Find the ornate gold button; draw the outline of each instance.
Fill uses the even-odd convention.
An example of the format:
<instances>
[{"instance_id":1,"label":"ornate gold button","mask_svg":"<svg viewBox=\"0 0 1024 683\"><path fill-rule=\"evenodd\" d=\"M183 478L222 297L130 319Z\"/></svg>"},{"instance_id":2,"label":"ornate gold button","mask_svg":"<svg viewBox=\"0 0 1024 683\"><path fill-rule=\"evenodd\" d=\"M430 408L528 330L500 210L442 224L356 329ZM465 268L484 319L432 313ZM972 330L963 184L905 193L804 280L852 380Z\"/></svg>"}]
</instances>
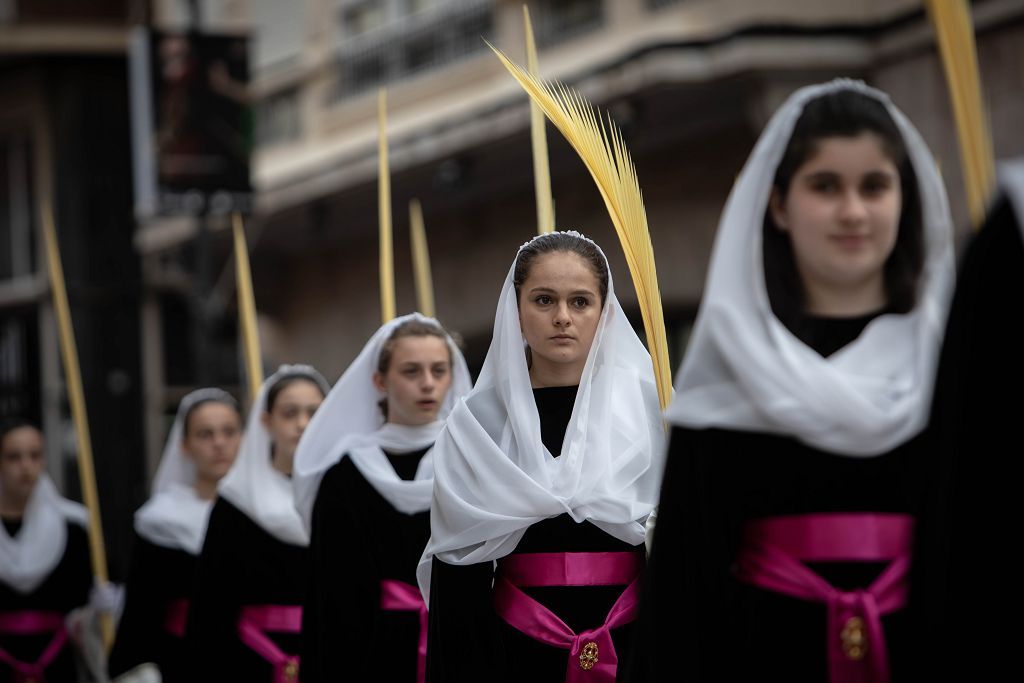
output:
<instances>
[{"instance_id":1,"label":"ornate gold button","mask_svg":"<svg viewBox=\"0 0 1024 683\"><path fill-rule=\"evenodd\" d=\"M282 672L285 680L291 682L297 681L299 673L299 664L294 661L288 661L284 666Z\"/></svg>"},{"instance_id":2,"label":"ornate gold button","mask_svg":"<svg viewBox=\"0 0 1024 683\"><path fill-rule=\"evenodd\" d=\"M861 661L866 655L868 644L864 620L859 617L851 617L844 626L840 634L844 654L852 661Z\"/></svg>"},{"instance_id":3,"label":"ornate gold button","mask_svg":"<svg viewBox=\"0 0 1024 683\"><path fill-rule=\"evenodd\" d=\"M588 671L591 670L598 661L599 650L596 642L590 641L585 644L582 649L579 657L581 669Z\"/></svg>"}]
</instances>

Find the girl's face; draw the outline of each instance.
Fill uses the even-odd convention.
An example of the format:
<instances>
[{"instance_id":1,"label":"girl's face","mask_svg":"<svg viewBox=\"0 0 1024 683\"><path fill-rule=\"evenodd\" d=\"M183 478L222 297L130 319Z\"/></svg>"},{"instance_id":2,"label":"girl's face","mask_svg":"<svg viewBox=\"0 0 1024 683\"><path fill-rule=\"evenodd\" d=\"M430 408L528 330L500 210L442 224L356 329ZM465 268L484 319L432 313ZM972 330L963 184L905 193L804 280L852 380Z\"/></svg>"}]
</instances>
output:
<instances>
[{"instance_id":1,"label":"girl's face","mask_svg":"<svg viewBox=\"0 0 1024 683\"><path fill-rule=\"evenodd\" d=\"M902 197L899 172L894 162L886 155L881 139L873 133L865 132L853 137L827 137L818 141L816 152L795 171L787 194L783 197L776 192L771 196L770 207L775 225L790 236L796 264L812 312L830 313L826 310L816 310L815 301L842 301L844 297L864 297L865 291L881 298L877 307L885 305L884 266L895 245L902 208Z\"/></svg>"},{"instance_id":2,"label":"girl's face","mask_svg":"<svg viewBox=\"0 0 1024 683\"><path fill-rule=\"evenodd\" d=\"M42 434L33 426L22 426L12 430L4 436L0 445L0 494L20 503L27 502L45 466Z\"/></svg>"},{"instance_id":3,"label":"girl's face","mask_svg":"<svg viewBox=\"0 0 1024 683\"><path fill-rule=\"evenodd\" d=\"M559 376L565 376L564 370L571 368L578 382L594 339L602 308L599 282L589 263L576 253L557 251L538 255L533 262L527 277L520 288L519 313L522 332L532 352L531 374L553 372Z\"/></svg>"},{"instance_id":4,"label":"girl's face","mask_svg":"<svg viewBox=\"0 0 1024 683\"><path fill-rule=\"evenodd\" d=\"M213 482L219 481L231 467L236 457L241 438L241 419L236 409L223 403L211 401L200 405L188 415L187 432L183 440L182 450L195 464L198 479Z\"/></svg>"},{"instance_id":5,"label":"girl's face","mask_svg":"<svg viewBox=\"0 0 1024 683\"><path fill-rule=\"evenodd\" d=\"M377 388L386 394L388 413L388 422L413 426L427 424L435 421L452 381L451 356L446 341L434 335L402 336L393 342L390 364L385 374L375 373L373 379Z\"/></svg>"},{"instance_id":6,"label":"girl's face","mask_svg":"<svg viewBox=\"0 0 1024 683\"><path fill-rule=\"evenodd\" d=\"M262 419L269 433L274 446L274 459L288 464L294 455L298 442L309 422L325 398L319 386L311 380L298 379L291 382L279 392L270 411L264 413Z\"/></svg>"}]
</instances>

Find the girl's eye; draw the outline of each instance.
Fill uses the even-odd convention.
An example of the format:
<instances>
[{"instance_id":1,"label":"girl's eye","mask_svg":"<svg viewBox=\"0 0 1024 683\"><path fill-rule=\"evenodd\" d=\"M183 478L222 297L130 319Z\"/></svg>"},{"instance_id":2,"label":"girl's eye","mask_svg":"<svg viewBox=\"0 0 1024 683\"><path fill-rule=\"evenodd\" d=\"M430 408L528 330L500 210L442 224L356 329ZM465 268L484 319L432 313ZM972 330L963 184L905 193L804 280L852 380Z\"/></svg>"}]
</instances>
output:
<instances>
[{"instance_id":1,"label":"girl's eye","mask_svg":"<svg viewBox=\"0 0 1024 683\"><path fill-rule=\"evenodd\" d=\"M885 178L868 178L863 185L863 191L866 195L873 196L879 195L889 189L890 184Z\"/></svg>"},{"instance_id":2,"label":"girl's eye","mask_svg":"<svg viewBox=\"0 0 1024 683\"><path fill-rule=\"evenodd\" d=\"M812 184L812 188L815 192L822 193L830 193L836 191L838 188L838 183L832 179L820 179L822 180L817 180Z\"/></svg>"},{"instance_id":3,"label":"girl's eye","mask_svg":"<svg viewBox=\"0 0 1024 683\"><path fill-rule=\"evenodd\" d=\"M552 303L551 297L546 295L541 295L536 298L536 302L541 305L548 305Z\"/></svg>"},{"instance_id":4,"label":"girl's eye","mask_svg":"<svg viewBox=\"0 0 1024 683\"><path fill-rule=\"evenodd\" d=\"M581 308L585 307L589 304L588 300L584 297L578 297L573 300L574 306Z\"/></svg>"}]
</instances>

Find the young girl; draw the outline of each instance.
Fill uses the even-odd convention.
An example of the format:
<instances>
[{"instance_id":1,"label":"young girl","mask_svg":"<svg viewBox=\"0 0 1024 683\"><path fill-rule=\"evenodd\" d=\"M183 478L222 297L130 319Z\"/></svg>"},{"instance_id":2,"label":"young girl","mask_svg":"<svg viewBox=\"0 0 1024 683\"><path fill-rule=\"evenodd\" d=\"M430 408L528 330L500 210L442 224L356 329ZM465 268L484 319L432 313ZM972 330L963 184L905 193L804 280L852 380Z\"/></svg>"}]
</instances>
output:
<instances>
[{"instance_id":1,"label":"young girl","mask_svg":"<svg viewBox=\"0 0 1024 683\"><path fill-rule=\"evenodd\" d=\"M117 676L145 663L156 665L164 682L189 680L191 672L184 664L184 631L198 555L201 549L217 485L233 464L241 437L241 417L236 401L227 393L215 387L195 390L182 399L152 486L152 497L135 515L136 536L132 566L126 586L125 605L109 662L110 676Z\"/></svg>"},{"instance_id":2,"label":"young girl","mask_svg":"<svg viewBox=\"0 0 1024 683\"><path fill-rule=\"evenodd\" d=\"M558 232L536 237L519 250L500 294L491 346L475 388L454 409L434 449L435 478L430 540L419 568L420 585L429 599L428 679L437 681L492 680L524 681L615 680L618 662L629 652L638 578L644 563L644 523L655 503L662 465L663 429L651 359L618 305L604 254L595 243L574 232Z\"/></svg>"},{"instance_id":3,"label":"young girl","mask_svg":"<svg viewBox=\"0 0 1024 683\"><path fill-rule=\"evenodd\" d=\"M31 423L13 419L0 427L0 587L0 682L33 680L72 681L77 679L75 657L68 642L65 620L69 612L88 603L92 580L86 524L87 512L82 506L61 497L46 472L42 432Z\"/></svg>"},{"instance_id":4,"label":"young girl","mask_svg":"<svg viewBox=\"0 0 1024 683\"><path fill-rule=\"evenodd\" d=\"M343 680L423 681L427 632L421 621L426 609L415 585L415 569L430 534L430 506L433 481L432 445L452 406L470 389L471 381L462 354L437 322L414 313L384 324L338 381L302 439L296 459L296 493L298 508L311 523L311 570L303 612L303 682Z\"/></svg>"},{"instance_id":5,"label":"young girl","mask_svg":"<svg viewBox=\"0 0 1024 683\"><path fill-rule=\"evenodd\" d=\"M327 384L313 368L304 365L284 366L265 381L251 411L236 463L220 483L197 568L194 596L188 615L186 635L192 675L199 680L219 681L242 680L257 683L297 679L302 604L308 536L295 507L290 478L297 442L326 394Z\"/></svg>"},{"instance_id":6,"label":"young girl","mask_svg":"<svg viewBox=\"0 0 1024 683\"><path fill-rule=\"evenodd\" d=\"M933 159L916 131L884 94L857 82L841 80L797 91L772 118L733 189L720 224L701 309L667 417L674 424L642 617L642 645L635 659L640 680L737 680L784 677L794 680L869 681L900 680L907 654L906 584L913 530L912 508L918 459L929 457L923 439L945 299L952 274L951 224L944 190Z\"/></svg>"}]
</instances>

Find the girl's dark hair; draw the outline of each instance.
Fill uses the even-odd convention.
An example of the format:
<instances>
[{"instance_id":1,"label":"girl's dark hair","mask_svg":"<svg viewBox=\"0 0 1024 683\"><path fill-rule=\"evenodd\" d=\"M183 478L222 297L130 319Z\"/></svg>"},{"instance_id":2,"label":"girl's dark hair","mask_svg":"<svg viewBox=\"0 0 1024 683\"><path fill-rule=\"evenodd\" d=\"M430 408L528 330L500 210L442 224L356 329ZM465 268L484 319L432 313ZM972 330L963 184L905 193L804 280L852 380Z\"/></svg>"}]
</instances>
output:
<instances>
[{"instance_id":1,"label":"girl's dark hair","mask_svg":"<svg viewBox=\"0 0 1024 683\"><path fill-rule=\"evenodd\" d=\"M552 232L536 238L520 249L513 273L513 282L518 303L521 288L528 277L533 264L537 257L543 254L558 252L565 252L577 254L587 262L598 279L602 308L607 296L609 276L606 260L593 242L562 232Z\"/></svg>"},{"instance_id":2,"label":"girl's dark hair","mask_svg":"<svg viewBox=\"0 0 1024 683\"><path fill-rule=\"evenodd\" d=\"M183 437L187 438L190 431L190 422L193 415L200 407L213 403L221 404L232 408L238 416L240 421L242 418L240 409L237 403L233 399L229 400L226 398L204 398L191 405L185 413L183 427Z\"/></svg>"},{"instance_id":3,"label":"girl's dark hair","mask_svg":"<svg viewBox=\"0 0 1024 683\"><path fill-rule=\"evenodd\" d=\"M883 268L888 312L903 313L910 311L916 303L918 282L924 263L923 224L917 178L902 136L883 103L868 95L852 90L841 90L823 95L807 103L794 128L793 133L774 177L773 190L784 200L796 171L817 152L819 142L826 137L854 137L866 132L878 135L885 153L898 169L902 196L902 209L895 246ZM766 289L774 314L793 331L799 327L806 303L804 289L798 273L789 235L774 224L770 207L765 214L763 229L763 257Z\"/></svg>"},{"instance_id":4,"label":"girl's dark hair","mask_svg":"<svg viewBox=\"0 0 1024 683\"><path fill-rule=\"evenodd\" d=\"M41 433L40 428L33 422L23 418L17 417L4 419L0 424L0 451L2 451L4 441L9 434L15 430L28 427L33 429Z\"/></svg>"},{"instance_id":5,"label":"girl's dark hair","mask_svg":"<svg viewBox=\"0 0 1024 683\"><path fill-rule=\"evenodd\" d=\"M324 389L318 381L308 374L300 373L288 374L281 377L272 385L268 391L265 411L269 413L272 412L276 400L282 391L288 387L298 382L305 381L310 383L316 386L322 397L326 395Z\"/></svg>"},{"instance_id":6,"label":"girl's dark hair","mask_svg":"<svg viewBox=\"0 0 1024 683\"><path fill-rule=\"evenodd\" d=\"M439 338L444 342L449 355L449 365L453 366L453 361L451 349L447 342L447 334L441 326L414 319L400 324L393 330L383 344L378 358L377 371L382 376L386 375L389 370L394 350L398 340L402 338L432 336ZM386 421L388 418L387 399L383 398L377 403Z\"/></svg>"}]
</instances>

